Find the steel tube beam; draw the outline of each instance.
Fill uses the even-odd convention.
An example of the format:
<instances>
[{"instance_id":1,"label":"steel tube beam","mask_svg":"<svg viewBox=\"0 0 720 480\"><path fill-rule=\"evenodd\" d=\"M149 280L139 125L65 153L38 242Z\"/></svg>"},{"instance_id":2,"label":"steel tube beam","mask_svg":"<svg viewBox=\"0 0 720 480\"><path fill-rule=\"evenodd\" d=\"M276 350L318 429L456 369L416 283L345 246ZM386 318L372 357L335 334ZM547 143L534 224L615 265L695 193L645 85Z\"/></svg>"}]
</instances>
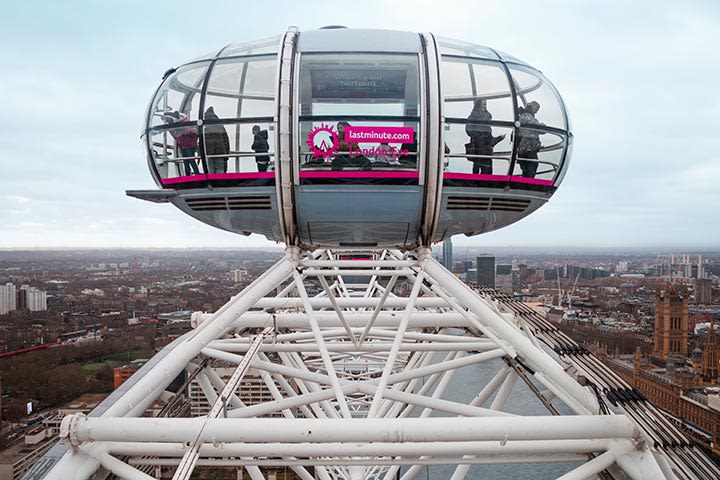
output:
<instances>
[{"instance_id":1,"label":"steel tube beam","mask_svg":"<svg viewBox=\"0 0 720 480\"><path fill-rule=\"evenodd\" d=\"M482 351L495 346L477 342L452 343L435 342L431 343L401 343L398 350L403 352L424 351L444 352L453 351ZM327 351L334 353L351 353L362 354L384 352L389 352L393 344L388 342L372 342L366 340L362 347L351 344L327 344ZM318 344L306 343L284 344L280 343L272 344L267 343L261 346L260 350L264 352L285 352L314 353L319 352ZM248 344L213 343L208 349L202 352L221 351L239 353L245 353L249 348Z\"/></svg>"},{"instance_id":2,"label":"steel tube beam","mask_svg":"<svg viewBox=\"0 0 720 480\"><path fill-rule=\"evenodd\" d=\"M495 441L443 442L416 442L394 443L385 442L363 443L293 443L224 443L220 445L205 444L199 449L203 457L222 457L226 456L249 457L268 457L369 456L416 456L426 454L449 457L468 454L487 455L508 455L554 453L582 453L603 452L608 450L608 440L545 440L541 441L509 441L503 444ZM182 457L186 448L183 444L114 442L102 444L110 453L120 456L139 456Z\"/></svg>"},{"instance_id":3,"label":"steel tube beam","mask_svg":"<svg viewBox=\"0 0 720 480\"><path fill-rule=\"evenodd\" d=\"M276 298L274 297L265 297L255 302L255 307L280 309L289 308L299 308L303 307L303 302L301 298L297 297ZM337 297L337 303L340 308L374 308L378 303L380 299L377 297ZM421 308L450 308L445 300L438 297L419 297L416 307ZM312 297L309 302L314 309L333 309L332 304L328 298L322 298ZM404 308L408 300L403 297L390 297L384 302L384 307L391 308ZM344 272L347 274L355 274L351 272Z\"/></svg>"},{"instance_id":4,"label":"steel tube beam","mask_svg":"<svg viewBox=\"0 0 720 480\"><path fill-rule=\"evenodd\" d=\"M537 440L631 438L637 433L633 423L623 415L606 416L584 416L550 417L546 416L508 417L368 419L240 419L228 418L208 420L202 436L204 442L368 442L380 441L401 442L426 441ZM94 418L76 414L64 418L61 427L61 435L75 443L131 440L143 442L183 442L198 431L205 418Z\"/></svg>"},{"instance_id":5,"label":"steel tube beam","mask_svg":"<svg viewBox=\"0 0 720 480\"><path fill-rule=\"evenodd\" d=\"M558 480L585 480L598 474L608 468L615 463L619 455L627 452L619 451L616 449L612 449L579 466L575 469L559 477Z\"/></svg>"},{"instance_id":6,"label":"steel tube beam","mask_svg":"<svg viewBox=\"0 0 720 480\"><path fill-rule=\"evenodd\" d=\"M511 417L515 415L509 413L478 407L470 406L451 401L414 394L390 389L386 389L383 396L391 400L397 401L422 407L443 411L457 415L477 417L504 416ZM375 387L368 385L359 384L358 390L368 394L374 393Z\"/></svg>"},{"instance_id":7,"label":"steel tube beam","mask_svg":"<svg viewBox=\"0 0 720 480\"><path fill-rule=\"evenodd\" d=\"M148 475L140 471L126 463L118 459L107 453L103 453L98 456L101 465L108 470L120 478L130 480L155 480L154 477Z\"/></svg>"},{"instance_id":8,"label":"steel tube beam","mask_svg":"<svg viewBox=\"0 0 720 480\"><path fill-rule=\"evenodd\" d=\"M398 327L397 333L388 356L371 405L366 418L372 418L376 416L381 404L383 394L393 368L410 318L424 278L422 271L416 278L403 316Z\"/></svg>"},{"instance_id":9,"label":"steel tube beam","mask_svg":"<svg viewBox=\"0 0 720 480\"><path fill-rule=\"evenodd\" d=\"M117 417L122 416L148 397L160 386L167 386L185 367L188 361L196 357L204 346L216 338L220 337L231 328L236 319L292 274L296 263L290 255L292 248L288 248L288 254L276 264L253 282L246 289L218 311L210 321L203 322L193 336L186 341L179 345L166 356L163 362L163 368L155 368L148 372L102 415L106 417Z\"/></svg>"},{"instance_id":10,"label":"steel tube beam","mask_svg":"<svg viewBox=\"0 0 720 480\"><path fill-rule=\"evenodd\" d=\"M335 269L342 268L348 268L347 273L352 274L356 269L377 267L386 268L406 268L415 266L419 263L415 260L305 260L300 262L302 266L310 268L331 268Z\"/></svg>"},{"instance_id":11,"label":"steel tube beam","mask_svg":"<svg viewBox=\"0 0 720 480\"><path fill-rule=\"evenodd\" d=\"M368 270L354 269L350 270L334 269L307 269L303 271L303 274L308 277L313 276L318 277L322 276L325 277L349 275L358 276L365 276L369 277L376 276L385 276L389 277L397 275L398 276L412 277L415 275L415 271L409 268L404 268L402 269L376 269Z\"/></svg>"},{"instance_id":12,"label":"steel tube beam","mask_svg":"<svg viewBox=\"0 0 720 480\"><path fill-rule=\"evenodd\" d=\"M559 387L583 406L588 412L597 414L599 410L599 405L589 392L568 375L559 364L554 361L543 351L536 348L519 328L512 326L494 312L466 285L461 282L431 257L429 251L425 251L420 256L426 259L425 268L431 277L442 284L447 291L476 314L481 321L514 347L523 359L527 363L536 371L541 371Z\"/></svg>"},{"instance_id":13,"label":"steel tube beam","mask_svg":"<svg viewBox=\"0 0 720 480\"><path fill-rule=\"evenodd\" d=\"M411 370L405 371L390 375L388 382L390 384L401 382L425 376L443 372L449 369L458 368L503 357L506 353L500 349L493 350L460 358L437 363Z\"/></svg>"},{"instance_id":14,"label":"steel tube beam","mask_svg":"<svg viewBox=\"0 0 720 480\"><path fill-rule=\"evenodd\" d=\"M315 466L318 474L318 467L325 466L329 468L348 466L367 466L368 459L342 458L327 457L322 459L308 459L304 458L290 459L259 459L255 458L241 459L200 459L197 465L214 467L225 466L249 466L271 467ZM577 454L566 454L564 455L538 456L526 456L518 457L508 456L475 458L470 460L470 464L510 464L533 463L558 463L581 462L588 460L586 456ZM448 458L440 457L436 458L412 458L408 459L402 458L393 459L381 458L372 460L374 466L417 465L452 465L457 463L459 459L452 457ZM180 459L138 459L132 463L140 465L166 465L170 466L179 464ZM334 478L347 478L346 475ZM331 478L327 477L320 477L324 480ZM666 480L664 476L662 480Z\"/></svg>"},{"instance_id":15,"label":"steel tube beam","mask_svg":"<svg viewBox=\"0 0 720 480\"><path fill-rule=\"evenodd\" d=\"M302 298L305 310L309 317L310 324L315 336L325 368L331 382L332 387L336 394L336 397L342 414L346 419L351 417L345 397L342 390L323 337L321 330L314 317L314 312L308 297L301 276L296 270L293 275L297 289Z\"/></svg>"}]
</instances>

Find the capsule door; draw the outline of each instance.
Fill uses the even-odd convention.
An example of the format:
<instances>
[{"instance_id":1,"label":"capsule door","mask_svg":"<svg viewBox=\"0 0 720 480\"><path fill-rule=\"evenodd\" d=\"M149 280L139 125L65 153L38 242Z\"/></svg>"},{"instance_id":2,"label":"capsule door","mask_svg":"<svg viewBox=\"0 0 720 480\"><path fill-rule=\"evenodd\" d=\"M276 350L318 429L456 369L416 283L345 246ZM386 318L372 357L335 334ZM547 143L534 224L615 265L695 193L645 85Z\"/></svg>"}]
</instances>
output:
<instances>
[{"instance_id":1,"label":"capsule door","mask_svg":"<svg viewBox=\"0 0 720 480\"><path fill-rule=\"evenodd\" d=\"M298 244L309 246L350 247L406 247L415 245L419 236L423 202L422 185L424 167L421 136L424 132L421 120L420 55L416 53L324 53L300 53L296 59L296 96L294 162L294 203Z\"/></svg>"}]
</instances>

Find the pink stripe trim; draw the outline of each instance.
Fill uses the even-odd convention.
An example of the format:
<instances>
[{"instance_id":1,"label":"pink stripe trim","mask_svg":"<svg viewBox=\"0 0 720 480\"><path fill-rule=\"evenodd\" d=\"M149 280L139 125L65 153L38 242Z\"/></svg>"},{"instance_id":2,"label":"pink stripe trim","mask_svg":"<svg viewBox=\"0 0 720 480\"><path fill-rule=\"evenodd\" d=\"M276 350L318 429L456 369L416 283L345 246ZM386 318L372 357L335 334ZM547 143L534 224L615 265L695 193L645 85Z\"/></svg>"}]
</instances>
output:
<instances>
[{"instance_id":1,"label":"pink stripe trim","mask_svg":"<svg viewBox=\"0 0 720 480\"><path fill-rule=\"evenodd\" d=\"M411 179L418 178L419 176L418 171L403 172L405 171L307 171L303 172L300 172L300 178L406 178Z\"/></svg>"},{"instance_id":2,"label":"pink stripe trim","mask_svg":"<svg viewBox=\"0 0 720 480\"><path fill-rule=\"evenodd\" d=\"M553 184L552 180L546 180L533 178L529 178L520 176L512 176L510 179L512 182L539 185L548 186L552 186Z\"/></svg>"},{"instance_id":3,"label":"pink stripe trim","mask_svg":"<svg viewBox=\"0 0 720 480\"><path fill-rule=\"evenodd\" d=\"M443 178L447 179L456 180L470 180L493 181L508 181L509 177L506 175L478 174L458 173L446 172L443 174Z\"/></svg>"},{"instance_id":4,"label":"pink stripe trim","mask_svg":"<svg viewBox=\"0 0 720 480\"><path fill-rule=\"evenodd\" d=\"M275 178L275 172L241 172L237 173L212 173L207 175L209 180L219 180L242 179Z\"/></svg>"},{"instance_id":5,"label":"pink stripe trim","mask_svg":"<svg viewBox=\"0 0 720 480\"><path fill-rule=\"evenodd\" d=\"M165 178L161 179L161 184L173 184L193 182L200 181L205 181L208 177L204 174L200 174L198 175L182 176L170 178Z\"/></svg>"}]
</instances>

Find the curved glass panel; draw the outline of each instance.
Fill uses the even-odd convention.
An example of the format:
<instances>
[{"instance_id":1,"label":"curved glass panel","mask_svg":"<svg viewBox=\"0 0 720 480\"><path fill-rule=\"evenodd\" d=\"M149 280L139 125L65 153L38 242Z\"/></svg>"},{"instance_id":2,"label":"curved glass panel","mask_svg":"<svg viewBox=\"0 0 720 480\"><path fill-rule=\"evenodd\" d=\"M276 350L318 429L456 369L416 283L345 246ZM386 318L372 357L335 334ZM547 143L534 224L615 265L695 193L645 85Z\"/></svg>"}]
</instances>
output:
<instances>
[{"instance_id":1,"label":"curved glass panel","mask_svg":"<svg viewBox=\"0 0 720 480\"><path fill-rule=\"evenodd\" d=\"M274 123L239 123L227 124L206 122L203 126L202 143L208 167L208 179L222 178L222 174L231 174L261 172L274 172L275 158L274 148L275 136Z\"/></svg>"},{"instance_id":2,"label":"curved glass panel","mask_svg":"<svg viewBox=\"0 0 720 480\"><path fill-rule=\"evenodd\" d=\"M447 57L442 57L441 83L444 99L444 113L447 118L468 118L473 109L475 100L486 100L486 110L491 115L485 120L514 121L512 96L507 75L500 63Z\"/></svg>"},{"instance_id":3,"label":"curved glass panel","mask_svg":"<svg viewBox=\"0 0 720 480\"><path fill-rule=\"evenodd\" d=\"M221 119L272 116L274 112L275 99L274 95L277 64L275 56L256 59L236 59L218 60L213 66L208 83L205 102L205 107L212 106L216 115Z\"/></svg>"},{"instance_id":4,"label":"curved glass panel","mask_svg":"<svg viewBox=\"0 0 720 480\"><path fill-rule=\"evenodd\" d=\"M417 171L419 122L374 121L335 122L311 121L301 122L301 130L310 132L300 146L300 168L304 171L374 171L385 172L394 170L409 171Z\"/></svg>"},{"instance_id":5,"label":"curved glass panel","mask_svg":"<svg viewBox=\"0 0 720 480\"><path fill-rule=\"evenodd\" d=\"M482 46L454 39L443 37L436 37L439 45L439 50L441 55L452 55L472 57L483 58L496 60L499 58L492 49Z\"/></svg>"},{"instance_id":6,"label":"curved glass panel","mask_svg":"<svg viewBox=\"0 0 720 480\"><path fill-rule=\"evenodd\" d=\"M551 181L557 176L566 146L566 136L544 131L540 129L523 127L518 130L517 156L513 176L523 177L527 179L534 179L546 181Z\"/></svg>"},{"instance_id":7,"label":"curved glass panel","mask_svg":"<svg viewBox=\"0 0 720 480\"><path fill-rule=\"evenodd\" d=\"M174 112L190 121L197 120L199 116L200 95L207 71L210 62L182 66L165 80L151 102L148 128L167 124L167 114Z\"/></svg>"},{"instance_id":8,"label":"curved glass panel","mask_svg":"<svg viewBox=\"0 0 720 480\"><path fill-rule=\"evenodd\" d=\"M197 127L185 125L180 127L151 132L150 137L149 152L151 161L155 164L162 180L198 175L200 180L204 179L204 170L198 154L198 138Z\"/></svg>"},{"instance_id":9,"label":"curved glass panel","mask_svg":"<svg viewBox=\"0 0 720 480\"><path fill-rule=\"evenodd\" d=\"M270 54L271 53L278 54L281 36L274 36L254 41L237 43L232 44L227 47L220 53L219 58L224 58L233 56L248 55Z\"/></svg>"},{"instance_id":10,"label":"curved glass panel","mask_svg":"<svg viewBox=\"0 0 720 480\"><path fill-rule=\"evenodd\" d=\"M496 52L504 61L508 62L519 63L517 64L527 65L527 63L513 56L501 51L495 50Z\"/></svg>"},{"instance_id":11,"label":"curved glass panel","mask_svg":"<svg viewBox=\"0 0 720 480\"><path fill-rule=\"evenodd\" d=\"M196 62L204 60L209 60L214 59L221 50L216 49L212 51L211 51L192 59L189 63Z\"/></svg>"},{"instance_id":12,"label":"curved glass panel","mask_svg":"<svg viewBox=\"0 0 720 480\"><path fill-rule=\"evenodd\" d=\"M377 171L388 172L394 170L417 171L419 123L419 84L417 55L320 54L306 54L301 57L300 76L300 133L298 141L301 170L308 171L338 170L353 171Z\"/></svg>"},{"instance_id":13,"label":"curved glass panel","mask_svg":"<svg viewBox=\"0 0 720 480\"><path fill-rule=\"evenodd\" d=\"M541 74L531 69L512 65L507 65L510 71L514 82L517 96L519 109L526 110L528 105L534 101L538 109L535 114L536 118L541 124L556 128L567 129L562 101L554 88L546 78ZM522 115L521 110L517 114Z\"/></svg>"},{"instance_id":14,"label":"curved glass panel","mask_svg":"<svg viewBox=\"0 0 720 480\"><path fill-rule=\"evenodd\" d=\"M498 175L508 176L512 149L512 128L491 126L486 124L468 123L459 124L449 123L445 129L445 140L446 150L444 169L446 173Z\"/></svg>"}]
</instances>

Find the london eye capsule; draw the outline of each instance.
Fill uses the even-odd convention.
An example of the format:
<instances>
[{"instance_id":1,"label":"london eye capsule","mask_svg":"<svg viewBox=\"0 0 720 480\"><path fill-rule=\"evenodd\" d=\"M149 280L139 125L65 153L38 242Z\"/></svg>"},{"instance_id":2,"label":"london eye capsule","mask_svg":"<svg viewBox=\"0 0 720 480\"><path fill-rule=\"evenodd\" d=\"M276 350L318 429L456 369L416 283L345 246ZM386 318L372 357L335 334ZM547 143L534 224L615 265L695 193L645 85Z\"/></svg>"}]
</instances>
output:
<instances>
[{"instance_id":1,"label":"london eye capsule","mask_svg":"<svg viewBox=\"0 0 720 480\"><path fill-rule=\"evenodd\" d=\"M570 159L572 136L563 100L542 73L516 58L490 48L422 33L333 27L312 31L288 30L283 36L232 45L167 71L148 108L142 139L151 173L160 189L127 191L129 195L151 201L170 202L189 215L215 227L242 234L259 233L270 239L305 248L328 247L396 247L404 249L435 243L456 234L475 235L507 226L540 208L561 184Z\"/></svg>"}]
</instances>

